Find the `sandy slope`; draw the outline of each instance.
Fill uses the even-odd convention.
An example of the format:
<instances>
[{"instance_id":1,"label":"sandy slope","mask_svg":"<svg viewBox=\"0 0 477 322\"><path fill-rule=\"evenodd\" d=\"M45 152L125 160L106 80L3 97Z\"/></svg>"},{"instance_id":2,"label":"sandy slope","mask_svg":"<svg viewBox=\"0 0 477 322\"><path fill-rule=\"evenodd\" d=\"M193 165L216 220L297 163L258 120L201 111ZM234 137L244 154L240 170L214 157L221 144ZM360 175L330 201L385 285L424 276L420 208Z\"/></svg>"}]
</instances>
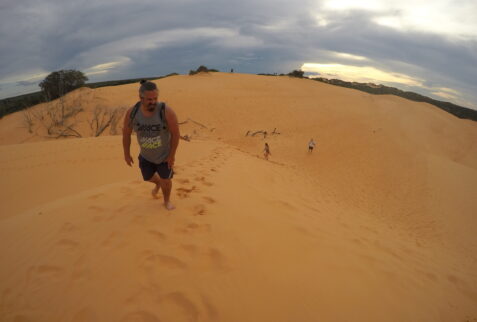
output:
<instances>
[{"instance_id":1,"label":"sandy slope","mask_svg":"<svg viewBox=\"0 0 477 322\"><path fill-rule=\"evenodd\" d=\"M83 138L19 144L23 141L43 140L21 128L19 114L0 119L0 145L1 211L0 321L477 321L477 204L474 192L477 185L477 124L456 118L436 108L390 96L376 96L305 80L247 75L215 74L171 77L158 81L162 97L175 109L181 121L190 120L181 126L182 134L192 135L192 142L180 141L173 195L177 209L168 214L150 194L151 186L141 181L138 168L128 168L123 162L120 137ZM110 108L135 103L136 85L97 89L83 103L86 119L98 100ZM259 157L265 141L271 145L272 157L268 162ZM268 138L245 136L246 131L268 130ZM318 147L311 155L306 152L306 142L313 136ZM80 122L80 128L86 136L88 127ZM275 127L280 134L271 135Z\"/></svg>"}]
</instances>

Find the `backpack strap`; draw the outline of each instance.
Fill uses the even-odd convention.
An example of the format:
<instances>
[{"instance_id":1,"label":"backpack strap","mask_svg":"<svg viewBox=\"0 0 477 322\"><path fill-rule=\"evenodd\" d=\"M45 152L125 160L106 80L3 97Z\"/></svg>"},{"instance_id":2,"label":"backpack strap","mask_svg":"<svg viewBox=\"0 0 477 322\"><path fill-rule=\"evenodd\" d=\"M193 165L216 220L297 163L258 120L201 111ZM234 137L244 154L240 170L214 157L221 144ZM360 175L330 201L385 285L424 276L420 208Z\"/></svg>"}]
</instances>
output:
<instances>
[{"instance_id":1,"label":"backpack strap","mask_svg":"<svg viewBox=\"0 0 477 322\"><path fill-rule=\"evenodd\" d=\"M129 126L132 128L134 118L136 115L140 107L140 102L137 102L132 109L131 114L130 112Z\"/></svg>"},{"instance_id":2,"label":"backpack strap","mask_svg":"<svg viewBox=\"0 0 477 322\"><path fill-rule=\"evenodd\" d=\"M159 103L160 117L163 124L163 129L167 129L168 127L167 121L165 115L165 110L166 104L163 102L161 102Z\"/></svg>"},{"instance_id":3,"label":"backpack strap","mask_svg":"<svg viewBox=\"0 0 477 322\"><path fill-rule=\"evenodd\" d=\"M160 115L161 121L165 122L165 104L164 102L160 102L159 105Z\"/></svg>"},{"instance_id":4,"label":"backpack strap","mask_svg":"<svg viewBox=\"0 0 477 322\"><path fill-rule=\"evenodd\" d=\"M162 129L166 129L167 127L167 122L165 116L165 104L164 102L160 102L159 105L159 110L161 121L165 124ZM141 102L137 102L134 106L130 114L130 118L129 122L131 129L132 127L133 121L141 105Z\"/></svg>"}]
</instances>

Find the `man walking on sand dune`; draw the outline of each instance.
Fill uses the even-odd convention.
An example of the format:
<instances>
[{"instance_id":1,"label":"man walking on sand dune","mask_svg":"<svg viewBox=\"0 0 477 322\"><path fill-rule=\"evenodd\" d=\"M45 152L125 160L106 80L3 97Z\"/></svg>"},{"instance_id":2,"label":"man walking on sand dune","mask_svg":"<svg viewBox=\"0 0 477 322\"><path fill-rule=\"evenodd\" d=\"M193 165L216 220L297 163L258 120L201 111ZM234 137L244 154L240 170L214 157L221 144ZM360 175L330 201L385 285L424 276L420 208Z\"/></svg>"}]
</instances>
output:
<instances>
[{"instance_id":1,"label":"man walking on sand dune","mask_svg":"<svg viewBox=\"0 0 477 322\"><path fill-rule=\"evenodd\" d=\"M180 135L176 114L169 106L162 102L158 102L159 91L155 83L147 81L141 81L139 92L140 101L133 107L128 110L124 118L123 135L123 146L125 162L131 167L134 162L130 154L131 136L133 129L137 134L137 139L140 147L139 164L144 181L148 181L155 184L152 194L155 198L162 188L164 200L164 205L166 209L171 210L175 208L170 201L174 163Z\"/></svg>"}]
</instances>

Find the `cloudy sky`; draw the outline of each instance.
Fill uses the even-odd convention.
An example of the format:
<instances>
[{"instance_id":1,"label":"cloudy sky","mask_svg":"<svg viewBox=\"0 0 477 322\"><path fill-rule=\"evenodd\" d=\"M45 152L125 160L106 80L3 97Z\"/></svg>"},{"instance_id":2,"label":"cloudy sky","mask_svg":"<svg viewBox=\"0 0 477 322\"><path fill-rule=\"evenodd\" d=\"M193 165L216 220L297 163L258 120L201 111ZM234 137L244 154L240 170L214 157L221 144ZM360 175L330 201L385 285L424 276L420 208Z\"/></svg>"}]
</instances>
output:
<instances>
[{"instance_id":1,"label":"cloudy sky","mask_svg":"<svg viewBox=\"0 0 477 322\"><path fill-rule=\"evenodd\" d=\"M244 0L238 1L206 0L0 0L0 99L39 90L38 83L53 71L63 69L80 69L93 81L161 76L174 72L183 74L202 65L224 71L234 70L243 73L285 73L301 68L307 75L363 82L380 83L477 109L477 0L355 0Z\"/></svg>"}]
</instances>

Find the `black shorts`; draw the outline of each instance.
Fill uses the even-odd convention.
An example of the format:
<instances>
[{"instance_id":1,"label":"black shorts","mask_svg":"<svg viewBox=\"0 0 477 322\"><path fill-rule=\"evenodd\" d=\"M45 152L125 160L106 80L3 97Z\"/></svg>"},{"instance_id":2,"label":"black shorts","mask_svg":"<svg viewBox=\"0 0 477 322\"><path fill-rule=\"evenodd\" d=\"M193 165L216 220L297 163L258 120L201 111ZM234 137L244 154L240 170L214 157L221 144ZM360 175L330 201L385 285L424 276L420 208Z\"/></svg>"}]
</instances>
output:
<instances>
[{"instance_id":1,"label":"black shorts","mask_svg":"<svg viewBox=\"0 0 477 322\"><path fill-rule=\"evenodd\" d=\"M172 169L170 169L167 162L163 162L159 164L157 164L150 162L144 158L143 158L140 154L138 158L139 160L139 165L144 181L149 181L155 173L158 173L161 179L172 179L174 173Z\"/></svg>"}]
</instances>

